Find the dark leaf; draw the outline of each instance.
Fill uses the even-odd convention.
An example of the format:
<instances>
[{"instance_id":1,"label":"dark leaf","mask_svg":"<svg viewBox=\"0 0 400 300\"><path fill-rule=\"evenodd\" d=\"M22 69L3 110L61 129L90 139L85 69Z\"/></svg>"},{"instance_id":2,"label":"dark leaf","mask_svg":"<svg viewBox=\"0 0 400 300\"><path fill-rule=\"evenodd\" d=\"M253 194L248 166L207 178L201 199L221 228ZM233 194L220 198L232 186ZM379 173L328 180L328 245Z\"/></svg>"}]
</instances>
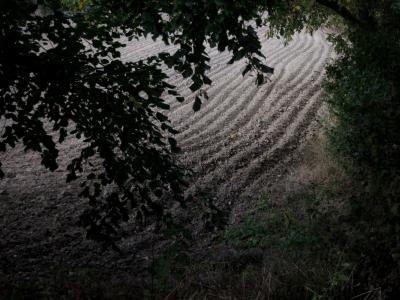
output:
<instances>
[{"instance_id":1,"label":"dark leaf","mask_svg":"<svg viewBox=\"0 0 400 300\"><path fill-rule=\"evenodd\" d=\"M193 105L193 109L195 112L200 110L202 103L201 99L197 96L196 95L195 100Z\"/></svg>"}]
</instances>

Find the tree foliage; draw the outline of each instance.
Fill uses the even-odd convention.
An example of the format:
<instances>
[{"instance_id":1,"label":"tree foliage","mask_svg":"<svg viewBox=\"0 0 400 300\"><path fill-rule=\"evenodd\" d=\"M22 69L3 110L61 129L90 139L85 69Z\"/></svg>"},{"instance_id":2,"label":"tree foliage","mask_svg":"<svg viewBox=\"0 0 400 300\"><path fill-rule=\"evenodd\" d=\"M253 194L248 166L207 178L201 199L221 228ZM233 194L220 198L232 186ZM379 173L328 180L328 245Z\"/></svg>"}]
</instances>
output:
<instances>
[{"instance_id":1,"label":"tree foliage","mask_svg":"<svg viewBox=\"0 0 400 300\"><path fill-rule=\"evenodd\" d=\"M5 0L0 3L1 18L0 23L0 115L6 126L0 138L0 151L6 151L21 142L26 150L40 152L44 166L51 171L57 169L58 145L71 135L83 140L84 146L78 157L72 157L68 165L67 181L83 179L81 197L88 198L91 208L83 213L81 220L88 233L88 237L112 245L120 237L119 224L131 215L139 224L148 219L164 220L174 201L183 203L184 171L174 162L173 153L179 150L174 136L175 132L163 111L169 108L163 97L165 93L175 96L178 101L184 100L168 82L162 67L166 65L192 80L191 90L197 91L205 84L212 84L206 73L210 67L205 45L233 52L231 63L244 58L249 62L243 73L254 72L258 85L264 81L266 73L271 73L272 69L262 63L261 46L254 28L262 25L261 5L256 1L85 1ZM119 48L124 46L120 38L125 36L131 40L145 37L160 38L167 44L178 45L177 50L172 54L166 52L135 62L121 62ZM101 169L95 172L90 172L93 157L101 161ZM196 97L193 108L200 109L202 98ZM4 175L0 168L0 176Z\"/></svg>"},{"instance_id":2,"label":"tree foliage","mask_svg":"<svg viewBox=\"0 0 400 300\"><path fill-rule=\"evenodd\" d=\"M326 87L328 94L328 103L336 121L329 130L330 144L354 181L354 188L357 192L349 197L351 212L348 217L348 242L346 251L357 265L359 275L365 283L381 288L389 299L394 297L398 290L400 244L398 239L400 220L400 176L400 132L399 128L400 108L400 1L354 1L352 10L360 25L348 27L345 36L336 36L334 40L339 57L328 69L328 78Z\"/></svg>"},{"instance_id":3,"label":"tree foliage","mask_svg":"<svg viewBox=\"0 0 400 300\"><path fill-rule=\"evenodd\" d=\"M166 75L160 70L161 60L156 57L133 63L122 63L119 59L118 47L123 46L115 39L117 31L92 25L91 21L83 16L68 16L61 11L54 10L48 15L34 15L35 7L29 7L16 2L9 2L2 12L1 25L0 76L1 86L1 117L7 121L0 145L2 152L22 141L26 150L41 152L43 166L52 171L58 168L57 160L58 154L57 144L64 142L67 136L72 135L84 141L84 147L78 157L72 157L68 165L67 181L75 180L84 174L85 178L80 196L87 197L92 208L82 215L82 224L88 228L88 237L110 243L118 234L115 227L120 221L128 218L127 204L134 207L135 218L139 220L152 213L160 217L166 204L162 197L166 193L172 193L176 200L182 201L182 170L172 161L171 154L178 150L175 139L164 137L175 133L162 111L168 107L162 98L163 92L175 93L174 87L165 83ZM101 172L86 173L92 156L100 157L102 164ZM119 188L104 197L103 191L108 186Z\"/></svg>"}]
</instances>

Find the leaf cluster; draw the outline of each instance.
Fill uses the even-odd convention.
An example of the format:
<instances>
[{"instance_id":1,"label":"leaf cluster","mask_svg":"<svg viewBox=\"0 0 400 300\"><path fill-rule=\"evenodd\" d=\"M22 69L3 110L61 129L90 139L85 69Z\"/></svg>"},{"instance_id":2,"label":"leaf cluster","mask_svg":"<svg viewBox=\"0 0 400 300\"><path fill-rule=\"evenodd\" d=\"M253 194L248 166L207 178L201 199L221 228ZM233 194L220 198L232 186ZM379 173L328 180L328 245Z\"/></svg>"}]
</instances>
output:
<instances>
[{"instance_id":1,"label":"leaf cluster","mask_svg":"<svg viewBox=\"0 0 400 300\"><path fill-rule=\"evenodd\" d=\"M82 140L83 146L78 157L71 157L67 167L68 172L67 181L80 180L82 189L80 196L88 199L90 206L81 216L81 224L87 229L88 237L113 247L122 234L118 227L132 215L138 225L148 220L162 221L175 200L183 204L184 170L174 162L173 154L180 149L172 136L178 132L173 129L164 111L170 107L163 101L166 93L184 101L174 87L166 82L167 77L162 68L166 65L192 80L191 91L199 91L192 107L197 111L208 97L201 87L212 83L206 72L210 69L206 46L216 47L221 51L232 51L231 63L245 58L249 64L243 73L256 72L257 83L261 84L272 69L263 64L260 43L254 27L262 25L262 3L253 0L239 1L108 1L6 0L1 2L0 41L0 116L5 125L0 137L0 151L7 151L22 142L26 151L40 152L44 166L52 172L58 168L59 145L72 137ZM124 46L121 38L126 36L131 40L147 37L160 38L167 44L177 45L177 50L173 54L165 52L134 62L121 62L119 49Z\"/></svg>"},{"instance_id":2,"label":"leaf cluster","mask_svg":"<svg viewBox=\"0 0 400 300\"><path fill-rule=\"evenodd\" d=\"M122 45L117 38L116 31L107 27L93 26L90 19L82 15L67 15L62 11L54 10L48 15L37 15L38 6L10 1L3 11L0 26L0 42L2 46L0 52L0 115L5 125L0 140L0 150L5 151L22 142L26 151L41 152L42 164L52 172L58 168L58 146L71 135L83 141L83 146L78 157L72 157L67 167L68 172L67 181L82 179L80 196L89 199L90 208L81 216L81 222L87 229L88 237L111 245L122 234L117 229L121 221L128 221L128 207L132 207L134 218L140 223L151 215L161 219L165 209L170 205L167 200L169 196L178 201L183 201L182 190L184 185L182 168L175 164L171 155L179 150L172 134L176 133L163 111L169 107L162 98L164 91L174 93L175 89L166 82L166 76L161 69L161 59L152 56L144 61L122 63L118 49ZM92 157L101 162L100 168L95 168Z\"/></svg>"}]
</instances>

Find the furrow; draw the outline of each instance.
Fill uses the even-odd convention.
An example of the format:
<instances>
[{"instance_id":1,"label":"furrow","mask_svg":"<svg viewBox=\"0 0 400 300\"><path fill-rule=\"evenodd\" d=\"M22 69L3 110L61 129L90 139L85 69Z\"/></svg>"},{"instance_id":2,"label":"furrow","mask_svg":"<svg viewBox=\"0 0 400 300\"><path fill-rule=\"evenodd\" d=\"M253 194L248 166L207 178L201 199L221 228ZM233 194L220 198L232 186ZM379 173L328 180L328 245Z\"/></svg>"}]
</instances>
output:
<instances>
[{"instance_id":1,"label":"furrow","mask_svg":"<svg viewBox=\"0 0 400 300\"><path fill-rule=\"evenodd\" d=\"M214 108L216 101L213 100L217 95L226 89L232 82L226 78L226 74L230 74L230 77L239 80L243 79L241 73L245 66L242 60L230 65L227 64L232 54L228 53L226 60L222 62L219 68L208 74L213 83L213 84L205 89L209 94L211 100L204 102L202 108L199 112L193 113L192 106L193 99L196 93L191 92L188 88L192 81L186 79L185 83L180 85L179 90L182 95L186 97L186 102L178 106L171 110L170 115L177 125L179 130L182 131L190 127L189 124L194 124L196 120L201 118L208 114ZM271 52L271 56L279 55L275 53L281 51L282 49L277 49L271 48L275 50ZM274 44L271 43L272 48Z\"/></svg>"},{"instance_id":2,"label":"furrow","mask_svg":"<svg viewBox=\"0 0 400 300\"><path fill-rule=\"evenodd\" d=\"M212 100L209 101L212 103L205 112L198 116L194 115L197 119L192 119L190 123L186 124L186 127L180 128L181 132L182 132L178 138L182 146L189 144L191 140L195 139L200 134L204 134L203 131L206 131L205 135L208 135L211 128L215 128L219 122L223 122L229 115L230 110L235 108L242 103L234 98L234 92L243 86L243 81L242 84L226 93L226 87L225 89L218 85L214 86L217 90L217 94L210 95ZM288 49L287 50L283 49L272 59L270 64L285 58L289 52L293 52L294 53L284 60L287 61L296 56L298 52L305 51L309 47L308 40L304 40L294 46L292 50ZM233 74L234 81L227 80L226 83L229 83L228 88L236 85L237 80L243 80L240 75L241 71L237 74ZM255 93L258 88L253 81L249 85L252 89L248 91ZM208 126L203 126L205 122ZM232 99L235 99L232 105ZM187 136L189 140L185 140ZM250 78L251 82L254 79ZM233 98L228 96L233 95ZM197 134L192 134L197 131Z\"/></svg>"},{"instance_id":3,"label":"furrow","mask_svg":"<svg viewBox=\"0 0 400 300\"><path fill-rule=\"evenodd\" d=\"M273 108L276 112L282 104L282 97L275 97L270 101L266 101L273 90L277 87L282 86L283 83L289 83L301 76L301 71L308 62L308 58L312 55L313 48L309 47L304 51L308 54L306 59L303 59L303 63L289 73L285 72L288 68L305 54L298 56L297 53L289 57L279 64L287 66L285 68L277 68L278 72L278 77L270 79L273 81L268 85L257 89L245 99L250 104L243 108L244 105L239 106L234 112L235 114L222 126L213 131L210 130L207 137L196 139L193 138L190 144L186 141L191 152L195 153L200 150L207 153L202 154L207 155L220 151L218 150L226 144L226 138L230 132L235 132L246 127L245 131L247 135L251 134L254 129L254 126L248 126L255 117L259 115L260 111L271 111ZM206 145L211 145L212 150L208 153L204 149ZM186 145L186 143L181 143L181 145ZM236 120L240 117L239 121Z\"/></svg>"},{"instance_id":4,"label":"furrow","mask_svg":"<svg viewBox=\"0 0 400 300\"><path fill-rule=\"evenodd\" d=\"M292 111L288 114L283 114L286 116L278 118L286 120L278 129L270 130L265 134L260 137L262 143L265 139L268 142L260 147L260 140L255 141L250 147L245 147L244 151L237 153L226 162L225 165L221 166L213 167L214 171L207 170L201 173L207 174L203 185L207 185L213 183L213 185L220 185L224 183L224 178L229 171L229 175L236 174L228 178L230 182L235 182L238 176L240 178L244 175L239 174L237 170L257 159L256 158L264 153L268 146L274 145L274 140L280 140L281 137L286 135L285 125L295 118L300 113L301 115L301 107L308 107L307 102L309 98L317 91L320 89L319 83L320 79L317 83L313 84L312 87L308 87L308 91L307 95L302 95L297 99L302 99L301 101L297 101L298 103ZM207 162L205 168L207 169Z\"/></svg>"},{"instance_id":5,"label":"furrow","mask_svg":"<svg viewBox=\"0 0 400 300\"><path fill-rule=\"evenodd\" d=\"M309 74L288 87L284 90L274 95L275 99L285 99L285 107L289 109L282 114L282 109L278 110L274 110L268 109L267 117L262 121L268 125L268 130L265 132L260 125L257 131L247 135L249 139L245 142L242 141L242 136L238 136L239 140L232 144L228 142L225 146L224 151L218 155L213 153L204 156L198 155L192 155L204 163L194 170L201 169L201 173L209 173L218 166L217 161L220 165L225 160L232 160L235 156L230 159L231 153L236 153L240 146L245 149L247 156L252 155L252 151L260 148L260 140L267 141L273 139L275 135L283 133L284 134L285 127L291 120L292 115L301 108L302 103L308 100L298 96L294 96L301 90L303 86L307 85L308 81L313 75L309 67L303 71ZM250 132L250 129L244 128L243 132ZM311 68L316 65L311 60ZM204 166L208 166L205 169Z\"/></svg>"},{"instance_id":6,"label":"furrow","mask_svg":"<svg viewBox=\"0 0 400 300\"><path fill-rule=\"evenodd\" d=\"M321 92L317 92L309 101L302 112L297 117L295 121L290 126L286 132L286 134L281 136L277 142L273 145L269 151L265 152L259 157L250 162L249 166L235 173L235 177L230 177L232 181L224 183L218 191L216 196L220 196L229 191L230 195L237 195L259 177L269 170L272 166L278 163L296 149L305 135L308 127L314 119L315 114L321 105ZM234 186L231 182L235 182Z\"/></svg>"}]
</instances>

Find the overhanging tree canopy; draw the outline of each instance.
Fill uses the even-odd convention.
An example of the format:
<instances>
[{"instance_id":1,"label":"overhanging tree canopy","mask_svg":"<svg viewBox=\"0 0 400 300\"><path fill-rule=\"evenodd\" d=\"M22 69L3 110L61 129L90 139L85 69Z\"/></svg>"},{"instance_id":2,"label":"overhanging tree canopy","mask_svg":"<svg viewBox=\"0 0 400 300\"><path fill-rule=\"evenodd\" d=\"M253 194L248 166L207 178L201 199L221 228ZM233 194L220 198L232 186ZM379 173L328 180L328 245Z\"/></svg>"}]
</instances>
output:
<instances>
[{"instance_id":1,"label":"overhanging tree canopy","mask_svg":"<svg viewBox=\"0 0 400 300\"><path fill-rule=\"evenodd\" d=\"M232 52L231 64L243 58L247 60L247 67L243 73L251 72L255 74L257 83L262 84L273 69L265 65L255 27L268 24L271 34L287 37L306 26L312 29L324 24L330 11L335 12L357 26L371 25L373 16L365 13L374 1L342 1L320 0L265 0L261 1L201 0L108 1L104 0L72 1L80 11L66 11L65 4L71 1L45 0L3 0L0 4L0 117L6 121L5 130L0 139L0 150L4 151L18 143L23 143L26 150L41 152L43 165L52 171L57 168L57 144L63 142L69 134L84 139L85 145L79 157L70 158L68 182L83 175L91 157L98 156L102 162L101 172L87 174L83 184L81 196L88 198L92 208L84 213L82 220L88 231L88 237L111 244L118 235L117 228L121 221L128 219L128 202L133 209L133 217L139 221L151 215L162 221L172 199L183 202L183 170L175 164L171 154L179 150L172 136L176 132L170 125L168 119L161 111L169 108L163 99L163 94L168 93L176 97L177 101L184 100L168 82L162 68L164 64L192 80L191 90L196 91L211 82L207 75L209 59L206 50L207 45ZM176 45L178 50L171 54L164 52L137 62L122 63L118 49L124 45L119 41L123 35L133 39L145 37L160 38L167 44ZM105 186L118 186L111 194L102 197L102 192ZM194 111L200 109L203 100L199 95L193 102ZM49 134L52 130L58 133L57 140Z\"/></svg>"},{"instance_id":2,"label":"overhanging tree canopy","mask_svg":"<svg viewBox=\"0 0 400 300\"><path fill-rule=\"evenodd\" d=\"M176 133L161 110L169 109L162 97L165 92L175 96L178 101L183 100L171 85L166 82L167 78L161 67L165 64L181 73L185 77L192 77L192 91L212 82L206 75L208 58L205 49L205 40L222 50L228 49L233 52L232 62L246 56L249 62L246 72L253 70L257 73L257 81L261 83L265 72L272 71L261 63L260 44L253 27L246 23L256 14L256 8L215 3L209 7L199 7L195 2L183 1L176 3L161 0L156 6L152 2L134 1L118 2L98 1L87 7L84 13L66 12L58 1L1 1L0 42L0 115L5 124L4 132L0 138L0 150L4 151L22 142L27 150L41 153L43 165L51 171L57 169L58 143L62 143L69 134L84 139L84 147L78 157L72 157L68 167L67 182L85 175L80 196L88 198L91 208L82 215L82 222L87 228L89 238L102 241L111 246L119 234L117 228L120 222L128 219L128 206L133 207L133 216L139 222L150 216L155 216L158 221L166 217L165 211L171 204L171 198L182 203L183 170L175 164L171 155L179 149L172 135ZM179 49L172 55L164 53L136 62L122 63L118 49L123 46L119 38L125 35L134 38L150 35L154 38L162 37L165 42L179 45ZM102 162L101 172L84 173L93 156L99 157ZM106 186L119 187L105 197L102 193ZM216 22L207 30L203 23L210 19ZM200 109L201 99L197 96L193 108ZM194 22L199 16L204 16L203 22ZM52 131L58 133L57 140L51 135ZM201 15L201 9L206 9L207 15Z\"/></svg>"}]
</instances>

